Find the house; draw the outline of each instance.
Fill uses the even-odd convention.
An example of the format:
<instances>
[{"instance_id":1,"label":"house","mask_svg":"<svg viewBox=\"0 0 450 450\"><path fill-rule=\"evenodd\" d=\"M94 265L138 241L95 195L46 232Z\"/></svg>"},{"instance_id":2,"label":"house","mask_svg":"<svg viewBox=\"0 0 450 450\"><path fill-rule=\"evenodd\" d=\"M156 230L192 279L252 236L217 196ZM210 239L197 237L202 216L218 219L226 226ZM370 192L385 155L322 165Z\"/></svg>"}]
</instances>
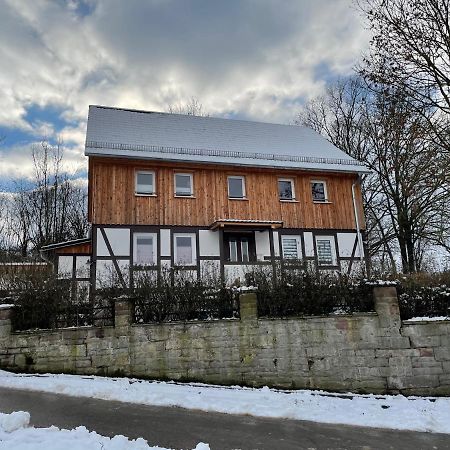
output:
<instances>
[{"instance_id":1,"label":"house","mask_svg":"<svg viewBox=\"0 0 450 450\"><path fill-rule=\"evenodd\" d=\"M365 225L360 186L360 175L368 171L363 164L344 153L315 132L305 127L133 110L90 105L87 129L85 153L89 160L89 220L93 226L89 239L44 247L43 252L56 258L59 273L78 282L89 282L98 287L109 273L114 273L123 286L128 286L138 271L157 271L162 268L178 268L198 277L206 267L214 267L225 280L243 279L245 272L255 265L272 265L278 260L303 260L320 269L352 273L365 267Z\"/></svg>"}]
</instances>

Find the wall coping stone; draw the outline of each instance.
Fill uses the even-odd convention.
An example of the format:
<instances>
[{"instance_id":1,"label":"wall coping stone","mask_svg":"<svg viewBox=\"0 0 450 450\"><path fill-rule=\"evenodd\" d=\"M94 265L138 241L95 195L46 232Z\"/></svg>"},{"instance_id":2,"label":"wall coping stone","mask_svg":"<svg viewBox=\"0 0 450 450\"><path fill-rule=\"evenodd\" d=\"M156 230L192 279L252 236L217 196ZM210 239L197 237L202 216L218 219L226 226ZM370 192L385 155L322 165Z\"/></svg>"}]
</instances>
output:
<instances>
[{"instance_id":1,"label":"wall coping stone","mask_svg":"<svg viewBox=\"0 0 450 450\"><path fill-rule=\"evenodd\" d=\"M47 334L56 333L64 331L66 332L68 331L89 330L112 329L116 328L113 326L80 326L78 327L67 327L63 328L45 329L34 329L30 330L12 331L10 335L24 335L43 334Z\"/></svg>"},{"instance_id":2,"label":"wall coping stone","mask_svg":"<svg viewBox=\"0 0 450 450\"><path fill-rule=\"evenodd\" d=\"M414 320L410 319L404 320L403 319L402 324L407 326L425 324L450 324L450 317L449 319L433 320Z\"/></svg>"},{"instance_id":3,"label":"wall coping stone","mask_svg":"<svg viewBox=\"0 0 450 450\"><path fill-rule=\"evenodd\" d=\"M152 327L157 326L166 326L183 325L187 324L191 325L200 324L214 324L224 322L224 323L233 322L238 322L241 320L238 318L231 318L227 319L223 317L222 319L200 320L172 321L174 322L163 322L141 323L132 323L130 327L144 327L148 326Z\"/></svg>"},{"instance_id":4,"label":"wall coping stone","mask_svg":"<svg viewBox=\"0 0 450 450\"><path fill-rule=\"evenodd\" d=\"M303 320L326 319L340 319L344 318L367 317L376 317L379 315L375 312L354 312L356 313L342 314L318 315L291 316L287 317L266 317L262 316L257 319L260 320L265 320L269 321L278 320Z\"/></svg>"}]
</instances>

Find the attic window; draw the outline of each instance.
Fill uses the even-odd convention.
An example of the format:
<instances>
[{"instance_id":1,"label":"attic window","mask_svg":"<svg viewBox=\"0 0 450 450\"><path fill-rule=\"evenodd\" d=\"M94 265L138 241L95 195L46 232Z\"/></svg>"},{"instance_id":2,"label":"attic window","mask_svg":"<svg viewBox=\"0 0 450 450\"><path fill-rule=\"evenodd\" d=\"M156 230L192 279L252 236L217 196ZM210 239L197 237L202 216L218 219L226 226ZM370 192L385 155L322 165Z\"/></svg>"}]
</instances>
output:
<instances>
[{"instance_id":1,"label":"attic window","mask_svg":"<svg viewBox=\"0 0 450 450\"><path fill-rule=\"evenodd\" d=\"M176 173L174 182L175 184L175 196L193 196L193 178L192 174L188 173Z\"/></svg>"},{"instance_id":2,"label":"attic window","mask_svg":"<svg viewBox=\"0 0 450 450\"><path fill-rule=\"evenodd\" d=\"M229 176L228 179L228 195L230 199L245 199L245 178L242 176Z\"/></svg>"},{"instance_id":3,"label":"attic window","mask_svg":"<svg viewBox=\"0 0 450 450\"><path fill-rule=\"evenodd\" d=\"M328 202L327 188L326 183L325 181L321 181L313 180L312 182L311 180L312 196L313 202L320 202L324 203Z\"/></svg>"},{"instance_id":4,"label":"attic window","mask_svg":"<svg viewBox=\"0 0 450 450\"><path fill-rule=\"evenodd\" d=\"M280 178L279 180L278 178L278 183L279 199L282 200L295 200L294 183L292 179L286 179Z\"/></svg>"},{"instance_id":5,"label":"attic window","mask_svg":"<svg viewBox=\"0 0 450 450\"><path fill-rule=\"evenodd\" d=\"M135 193L141 195L155 195L155 173L152 171L137 171L135 181Z\"/></svg>"}]
</instances>

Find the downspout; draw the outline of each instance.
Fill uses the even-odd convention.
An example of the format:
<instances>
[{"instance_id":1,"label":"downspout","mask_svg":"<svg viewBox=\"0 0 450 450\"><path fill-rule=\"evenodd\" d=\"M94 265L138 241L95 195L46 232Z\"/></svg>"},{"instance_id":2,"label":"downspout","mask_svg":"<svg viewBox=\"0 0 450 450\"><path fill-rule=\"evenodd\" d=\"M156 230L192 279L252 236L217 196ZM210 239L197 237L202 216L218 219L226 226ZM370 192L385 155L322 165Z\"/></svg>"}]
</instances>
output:
<instances>
[{"instance_id":1,"label":"downspout","mask_svg":"<svg viewBox=\"0 0 450 450\"><path fill-rule=\"evenodd\" d=\"M362 238L361 234L359 221L357 207L356 202L355 187L359 181L359 177L358 175L358 180L353 182L352 187L352 196L354 212L356 229L357 231L357 238L359 250L359 254L360 260L363 264L364 260L364 252Z\"/></svg>"}]
</instances>

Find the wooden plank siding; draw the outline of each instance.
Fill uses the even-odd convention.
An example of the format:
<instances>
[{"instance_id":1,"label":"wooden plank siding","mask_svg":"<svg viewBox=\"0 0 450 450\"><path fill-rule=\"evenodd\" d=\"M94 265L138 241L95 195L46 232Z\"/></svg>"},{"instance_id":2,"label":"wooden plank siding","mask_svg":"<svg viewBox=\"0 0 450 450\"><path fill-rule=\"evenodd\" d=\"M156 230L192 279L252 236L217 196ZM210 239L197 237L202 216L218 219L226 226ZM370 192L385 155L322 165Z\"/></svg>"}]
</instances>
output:
<instances>
[{"instance_id":1,"label":"wooden plank siding","mask_svg":"<svg viewBox=\"0 0 450 450\"><path fill-rule=\"evenodd\" d=\"M292 171L279 169L251 168L185 163L177 163L109 158L91 157L89 165L90 196L89 201L89 219L94 224L143 224L207 226L219 219L245 219L283 221L284 228L355 229L355 224L351 187L356 175L349 174L323 173L296 170ZM156 196L135 196L135 170L154 170L156 177ZM193 173L194 194L195 198L174 198L174 175L176 171ZM247 200L228 200L227 179L228 175L241 175L245 177ZM296 198L298 202L281 202L278 197L277 179L281 177L294 179ZM326 180L330 203L325 204L313 203L310 182L315 179ZM361 195L358 185L356 192L361 228L364 229Z\"/></svg>"},{"instance_id":2,"label":"wooden plank siding","mask_svg":"<svg viewBox=\"0 0 450 450\"><path fill-rule=\"evenodd\" d=\"M59 255L68 254L90 254L91 252L91 244L87 243L88 244L81 244L75 245L59 248L55 250L55 254Z\"/></svg>"}]
</instances>

